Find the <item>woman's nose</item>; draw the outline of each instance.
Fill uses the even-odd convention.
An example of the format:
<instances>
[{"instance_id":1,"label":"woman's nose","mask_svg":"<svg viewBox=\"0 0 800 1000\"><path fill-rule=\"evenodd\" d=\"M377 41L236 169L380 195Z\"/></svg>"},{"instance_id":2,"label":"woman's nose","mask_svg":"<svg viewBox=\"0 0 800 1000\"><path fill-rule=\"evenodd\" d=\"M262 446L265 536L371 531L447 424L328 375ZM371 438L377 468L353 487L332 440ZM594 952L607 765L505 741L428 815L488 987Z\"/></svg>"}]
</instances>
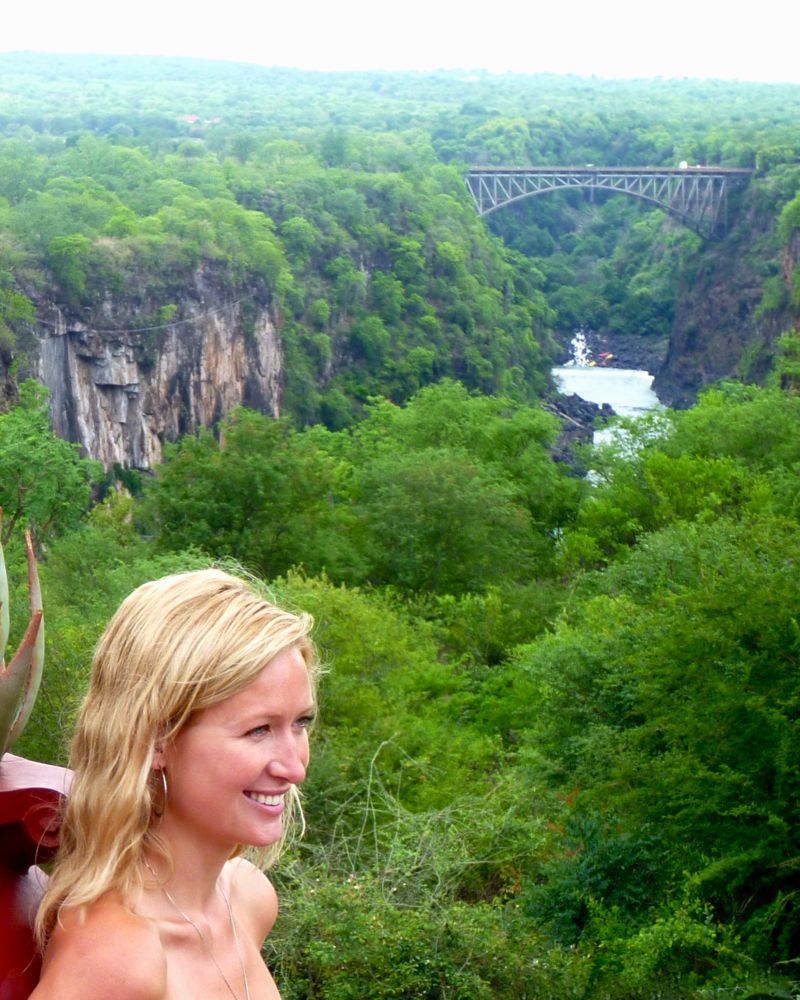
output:
<instances>
[{"instance_id":1,"label":"woman's nose","mask_svg":"<svg viewBox=\"0 0 800 1000\"><path fill-rule=\"evenodd\" d=\"M304 733L301 737L291 736L283 740L274 748L274 752L268 766L268 770L271 776L296 784L300 783L305 779L308 760L308 747L307 738Z\"/></svg>"}]
</instances>

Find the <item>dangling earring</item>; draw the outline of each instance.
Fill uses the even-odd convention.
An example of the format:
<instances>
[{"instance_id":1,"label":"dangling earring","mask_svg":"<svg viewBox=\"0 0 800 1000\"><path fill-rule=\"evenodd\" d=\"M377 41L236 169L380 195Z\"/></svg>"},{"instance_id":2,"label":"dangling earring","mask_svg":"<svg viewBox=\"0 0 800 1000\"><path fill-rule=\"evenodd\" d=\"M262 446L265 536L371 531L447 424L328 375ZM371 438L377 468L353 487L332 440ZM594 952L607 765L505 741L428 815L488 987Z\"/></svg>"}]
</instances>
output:
<instances>
[{"instance_id":1,"label":"dangling earring","mask_svg":"<svg viewBox=\"0 0 800 1000\"><path fill-rule=\"evenodd\" d=\"M168 791L167 779L165 770L163 767L159 769L162 783L162 802L160 811L153 808L153 815L157 818L161 818L166 810Z\"/></svg>"}]
</instances>

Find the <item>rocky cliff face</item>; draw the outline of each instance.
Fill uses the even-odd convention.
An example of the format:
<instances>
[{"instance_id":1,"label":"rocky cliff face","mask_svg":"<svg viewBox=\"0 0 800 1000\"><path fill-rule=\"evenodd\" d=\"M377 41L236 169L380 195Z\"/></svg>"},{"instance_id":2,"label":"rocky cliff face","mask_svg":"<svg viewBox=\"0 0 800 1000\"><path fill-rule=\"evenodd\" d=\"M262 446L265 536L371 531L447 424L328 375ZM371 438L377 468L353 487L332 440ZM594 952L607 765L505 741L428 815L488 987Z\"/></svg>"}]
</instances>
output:
<instances>
[{"instance_id":1,"label":"rocky cliff face","mask_svg":"<svg viewBox=\"0 0 800 1000\"><path fill-rule=\"evenodd\" d=\"M792 235L787 245L784 250L782 262L782 275L787 288L791 292L794 286L795 274L800 266L800 231L795 231ZM793 326L796 330L800 329L800 319L795 317Z\"/></svg>"},{"instance_id":2,"label":"rocky cliff face","mask_svg":"<svg viewBox=\"0 0 800 1000\"><path fill-rule=\"evenodd\" d=\"M654 388L662 402L678 407L694 405L699 391L709 384L724 378L741 378L758 383L765 378L772 364L775 339L792 326L791 314L785 309L766 313L760 310L765 276L779 267L782 253L777 234L774 213L762 211L752 198L747 201L729 234L721 242L708 244L694 271L687 275L676 301L675 319L665 362L656 373ZM783 275L791 274L791 247L783 252Z\"/></svg>"},{"instance_id":3,"label":"rocky cliff face","mask_svg":"<svg viewBox=\"0 0 800 1000\"><path fill-rule=\"evenodd\" d=\"M205 297L182 309L180 323L146 331L121 328L109 302L88 323L71 321L58 306L39 307L40 325L36 352L39 379L51 390L54 429L60 436L81 444L87 454L109 467L115 464L146 470L161 461L163 444L202 426L211 426L234 407L244 405L279 416L282 352L274 315L269 308L249 305L245 323L241 303L228 304Z\"/></svg>"},{"instance_id":4,"label":"rocky cliff face","mask_svg":"<svg viewBox=\"0 0 800 1000\"><path fill-rule=\"evenodd\" d=\"M760 284L751 279L738 285L726 264L720 264L708 281L686 288L679 296L676 306L676 316L665 363L655 374L654 388L662 402L675 407L693 406L699 392L707 385L721 379L742 374L740 364L745 348L762 337L754 328L752 315L761 293Z\"/></svg>"}]
</instances>

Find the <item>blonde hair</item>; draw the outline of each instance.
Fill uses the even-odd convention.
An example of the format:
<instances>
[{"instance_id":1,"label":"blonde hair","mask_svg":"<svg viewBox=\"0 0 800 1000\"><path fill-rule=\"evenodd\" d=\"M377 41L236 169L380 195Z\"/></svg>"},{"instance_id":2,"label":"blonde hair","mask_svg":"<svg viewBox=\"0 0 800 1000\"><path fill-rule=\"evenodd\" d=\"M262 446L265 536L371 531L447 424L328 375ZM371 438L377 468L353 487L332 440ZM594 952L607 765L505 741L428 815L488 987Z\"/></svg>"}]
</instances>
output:
<instances>
[{"instance_id":1,"label":"blonde hair","mask_svg":"<svg viewBox=\"0 0 800 1000\"><path fill-rule=\"evenodd\" d=\"M254 584L215 569L173 575L141 585L123 603L112 618L95 651L88 690L77 719L70 762L75 774L62 823L59 849L52 876L37 915L36 937L43 949L63 906L84 906L112 890L127 896L141 884L141 868L145 849L171 859L166 845L158 836L156 819L164 803L161 776L152 766L154 748L177 735L194 714L233 695L255 680L272 657L289 648L297 648L305 660L312 686L316 688L317 664L310 633L312 617L280 609L257 592ZM300 805L296 789L290 800L282 841L264 852L265 864L274 862Z\"/></svg>"}]
</instances>

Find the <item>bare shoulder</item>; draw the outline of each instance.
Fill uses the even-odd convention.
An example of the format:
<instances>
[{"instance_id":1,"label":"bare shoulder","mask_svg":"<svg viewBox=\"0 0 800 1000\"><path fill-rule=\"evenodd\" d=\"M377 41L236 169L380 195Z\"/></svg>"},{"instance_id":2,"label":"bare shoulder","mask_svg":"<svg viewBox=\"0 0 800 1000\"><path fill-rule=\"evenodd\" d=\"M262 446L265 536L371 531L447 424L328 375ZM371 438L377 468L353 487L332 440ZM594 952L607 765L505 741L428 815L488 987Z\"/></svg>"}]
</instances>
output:
<instances>
[{"instance_id":1,"label":"bare shoulder","mask_svg":"<svg viewBox=\"0 0 800 1000\"><path fill-rule=\"evenodd\" d=\"M236 858L226 864L226 880L235 913L247 922L247 926L259 947L274 925L278 911L278 900L276 892L271 882L261 870L244 858Z\"/></svg>"},{"instance_id":2,"label":"bare shoulder","mask_svg":"<svg viewBox=\"0 0 800 1000\"><path fill-rule=\"evenodd\" d=\"M44 957L43 970L39 985L32 995L32 1000L89 1000L113 997L117 1000L162 1000L166 994L166 958L157 928L151 921L137 915L113 898L104 898L86 907L82 914L75 910L66 911L54 932Z\"/></svg>"}]
</instances>

